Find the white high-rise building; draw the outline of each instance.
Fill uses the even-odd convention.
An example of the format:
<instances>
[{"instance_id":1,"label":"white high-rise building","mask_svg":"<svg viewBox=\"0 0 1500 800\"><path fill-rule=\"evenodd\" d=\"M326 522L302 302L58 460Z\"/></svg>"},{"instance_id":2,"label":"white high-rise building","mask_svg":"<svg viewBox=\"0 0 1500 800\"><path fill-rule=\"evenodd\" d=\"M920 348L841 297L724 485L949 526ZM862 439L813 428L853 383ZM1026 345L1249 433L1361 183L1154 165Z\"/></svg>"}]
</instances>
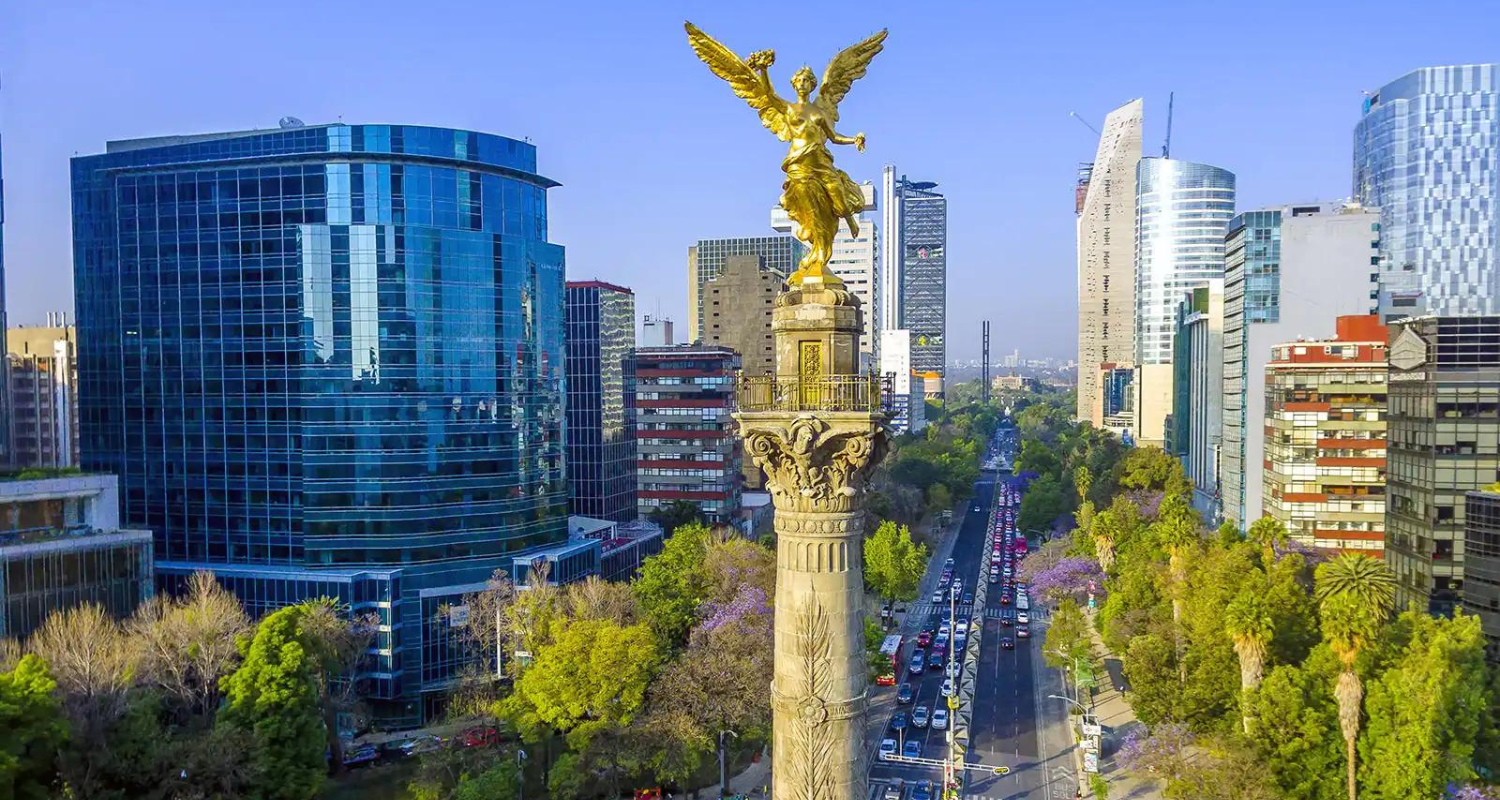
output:
<instances>
[{"instance_id":1,"label":"white high-rise building","mask_svg":"<svg viewBox=\"0 0 1500 800\"><path fill-rule=\"evenodd\" d=\"M881 304L879 308L881 330L896 330L902 328L900 309L902 293L901 206L897 199L895 166L887 165L883 168L880 192L882 229L886 235L879 242L881 273Z\"/></svg>"},{"instance_id":2,"label":"white high-rise building","mask_svg":"<svg viewBox=\"0 0 1500 800\"><path fill-rule=\"evenodd\" d=\"M1112 111L1105 119L1094 162L1081 169L1076 191L1078 308L1078 367L1077 418L1101 428L1105 423L1103 376L1113 369L1130 367L1134 362L1135 244L1137 168L1142 152L1143 101L1137 98Z\"/></svg>"},{"instance_id":3,"label":"white high-rise building","mask_svg":"<svg viewBox=\"0 0 1500 800\"><path fill-rule=\"evenodd\" d=\"M1138 162L1136 186L1135 285L1135 439L1140 444L1161 447L1165 438L1165 422L1173 407L1173 355L1176 308L1185 292L1224 275L1225 231L1235 209L1235 174L1215 166L1166 158L1143 158Z\"/></svg>"},{"instance_id":4,"label":"white high-rise building","mask_svg":"<svg viewBox=\"0 0 1500 800\"><path fill-rule=\"evenodd\" d=\"M864 202L863 212L859 216L859 236L852 236L847 223L841 222L828 265L829 269L846 284L846 288L860 300L863 319L860 346L862 367L867 369L880 364L879 355L883 318L882 305L884 288L882 284L880 252L880 228L871 212L877 208L876 189L871 183L861 185ZM771 209L771 229L781 233L791 233L794 225L785 210L778 206Z\"/></svg>"},{"instance_id":5,"label":"white high-rise building","mask_svg":"<svg viewBox=\"0 0 1500 800\"><path fill-rule=\"evenodd\" d=\"M881 374L891 377L891 393L895 416L890 426L898 433L919 432L925 428L925 396L923 384L914 378L911 360L911 331L897 329L881 331Z\"/></svg>"}]
</instances>

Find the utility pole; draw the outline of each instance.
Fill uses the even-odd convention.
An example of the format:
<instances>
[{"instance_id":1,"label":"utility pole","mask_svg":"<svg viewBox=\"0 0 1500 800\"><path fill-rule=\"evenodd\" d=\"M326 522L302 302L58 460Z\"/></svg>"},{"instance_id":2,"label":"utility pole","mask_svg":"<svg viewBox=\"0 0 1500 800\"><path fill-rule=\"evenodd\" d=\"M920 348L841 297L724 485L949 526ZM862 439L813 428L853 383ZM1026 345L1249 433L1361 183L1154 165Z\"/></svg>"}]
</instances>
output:
<instances>
[{"instance_id":1,"label":"utility pole","mask_svg":"<svg viewBox=\"0 0 1500 800\"><path fill-rule=\"evenodd\" d=\"M726 734L737 738L737 734L731 730L719 731L718 739L721 797L728 794L727 761L726 755L727 751L724 738Z\"/></svg>"}]
</instances>

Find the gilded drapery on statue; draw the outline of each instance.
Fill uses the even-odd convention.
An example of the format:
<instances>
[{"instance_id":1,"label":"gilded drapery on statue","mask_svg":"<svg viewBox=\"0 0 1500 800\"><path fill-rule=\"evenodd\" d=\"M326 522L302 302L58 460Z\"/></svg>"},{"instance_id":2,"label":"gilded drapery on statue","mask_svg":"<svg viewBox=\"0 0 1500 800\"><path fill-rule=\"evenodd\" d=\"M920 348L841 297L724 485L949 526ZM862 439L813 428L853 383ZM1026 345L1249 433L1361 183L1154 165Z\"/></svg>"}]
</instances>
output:
<instances>
[{"instance_id":1,"label":"gilded drapery on statue","mask_svg":"<svg viewBox=\"0 0 1500 800\"><path fill-rule=\"evenodd\" d=\"M786 174L780 203L794 223L794 234L809 250L787 282L797 288L806 281L834 287L842 283L827 267L841 220L847 223L852 234L858 236L858 215L864 206L860 186L835 165L827 143L854 145L862 151L866 142L863 132L851 137L837 133L838 106L854 82L865 75L871 59L882 50L887 31L881 31L837 54L824 71L821 89L815 99L809 99L818 83L812 70L803 65L791 79L798 101L789 102L776 95L767 73L776 58L773 50L758 51L743 59L692 24L685 23L689 41L697 55L759 114L762 124L790 146L781 168Z\"/></svg>"}]
</instances>

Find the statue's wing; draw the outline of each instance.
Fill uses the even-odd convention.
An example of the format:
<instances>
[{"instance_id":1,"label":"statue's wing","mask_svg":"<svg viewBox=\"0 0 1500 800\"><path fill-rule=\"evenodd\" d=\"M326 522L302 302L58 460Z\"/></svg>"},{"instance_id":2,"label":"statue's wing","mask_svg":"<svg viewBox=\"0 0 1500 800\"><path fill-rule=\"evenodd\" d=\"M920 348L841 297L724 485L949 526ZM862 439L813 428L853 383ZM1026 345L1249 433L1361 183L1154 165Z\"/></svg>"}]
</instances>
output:
<instances>
[{"instance_id":1,"label":"statue's wing","mask_svg":"<svg viewBox=\"0 0 1500 800\"><path fill-rule=\"evenodd\" d=\"M729 48L711 37L690 22L686 22L685 26L690 44L700 59L709 66L712 72L729 83L735 94L749 103L759 114L762 124L785 142L789 137L785 116L786 103L767 86L758 73Z\"/></svg>"},{"instance_id":2,"label":"statue's wing","mask_svg":"<svg viewBox=\"0 0 1500 800\"><path fill-rule=\"evenodd\" d=\"M883 48L888 31L883 29L870 37L847 48L835 56L826 68L816 102L829 114L835 123L838 119L838 106L854 82L865 75L870 62Z\"/></svg>"}]
</instances>

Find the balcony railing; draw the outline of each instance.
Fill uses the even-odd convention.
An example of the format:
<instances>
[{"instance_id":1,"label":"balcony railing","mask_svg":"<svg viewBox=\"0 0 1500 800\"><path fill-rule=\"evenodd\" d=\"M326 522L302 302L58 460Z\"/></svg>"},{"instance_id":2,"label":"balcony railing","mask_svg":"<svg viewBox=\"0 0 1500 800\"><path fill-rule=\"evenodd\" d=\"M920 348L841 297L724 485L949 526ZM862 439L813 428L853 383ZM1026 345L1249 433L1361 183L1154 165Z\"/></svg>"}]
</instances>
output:
<instances>
[{"instance_id":1,"label":"balcony railing","mask_svg":"<svg viewBox=\"0 0 1500 800\"><path fill-rule=\"evenodd\" d=\"M881 379L872 375L860 375L805 379L779 379L775 376L740 376L738 384L738 410L749 412L766 411L817 411L878 413L884 411Z\"/></svg>"}]
</instances>

